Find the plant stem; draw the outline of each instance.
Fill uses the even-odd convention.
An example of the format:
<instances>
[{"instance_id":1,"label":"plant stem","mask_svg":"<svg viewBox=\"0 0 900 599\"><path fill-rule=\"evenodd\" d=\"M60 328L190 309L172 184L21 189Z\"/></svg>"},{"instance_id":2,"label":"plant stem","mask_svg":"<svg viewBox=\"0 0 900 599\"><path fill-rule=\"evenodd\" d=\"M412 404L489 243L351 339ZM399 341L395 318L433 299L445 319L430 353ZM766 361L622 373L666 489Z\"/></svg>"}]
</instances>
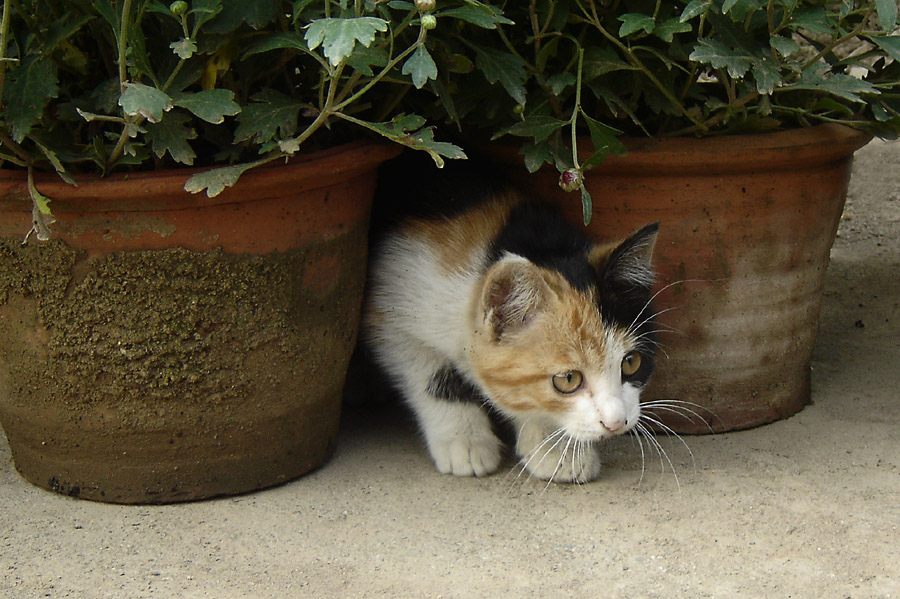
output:
<instances>
[{"instance_id":1,"label":"plant stem","mask_svg":"<svg viewBox=\"0 0 900 599\"><path fill-rule=\"evenodd\" d=\"M118 40L118 74L120 86L120 92L124 91L127 81L127 60L126 58L129 21L130 12L132 0L123 0L123 4L121 22L121 27Z\"/></svg>"},{"instance_id":2,"label":"plant stem","mask_svg":"<svg viewBox=\"0 0 900 599\"><path fill-rule=\"evenodd\" d=\"M29 152L11 138L6 131L0 129L0 145L2 145L13 151L19 158L27 164L31 164L33 158Z\"/></svg>"},{"instance_id":3,"label":"plant stem","mask_svg":"<svg viewBox=\"0 0 900 599\"><path fill-rule=\"evenodd\" d=\"M575 101L570 123L572 159L574 168L579 170L581 167L578 159L577 142L577 119L578 115L581 110L581 92L582 76L583 60L584 50L579 45L578 50L578 62L576 74Z\"/></svg>"},{"instance_id":4,"label":"plant stem","mask_svg":"<svg viewBox=\"0 0 900 599\"><path fill-rule=\"evenodd\" d=\"M127 84L127 41L129 33L129 19L132 0L123 0L121 23L118 39L118 72L120 87L120 94L125 91ZM108 157L103 171L107 171L111 165L115 163L122 154L126 143L129 138L129 134L130 124L134 122L128 114L124 115L125 124L115 147Z\"/></svg>"},{"instance_id":5,"label":"plant stem","mask_svg":"<svg viewBox=\"0 0 900 599\"><path fill-rule=\"evenodd\" d=\"M2 106L2 98L5 81L7 62L6 54L8 42L10 21L10 2L7 0L3 1L2 17L0 23L0 106Z\"/></svg>"}]
</instances>

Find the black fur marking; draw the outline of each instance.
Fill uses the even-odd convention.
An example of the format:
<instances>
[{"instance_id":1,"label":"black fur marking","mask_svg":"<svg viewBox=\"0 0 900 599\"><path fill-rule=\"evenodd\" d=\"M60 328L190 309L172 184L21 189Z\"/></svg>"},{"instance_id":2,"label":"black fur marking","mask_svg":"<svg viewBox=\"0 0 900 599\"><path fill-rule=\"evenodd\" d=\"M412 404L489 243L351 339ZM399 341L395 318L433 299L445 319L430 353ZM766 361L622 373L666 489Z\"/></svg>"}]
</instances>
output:
<instances>
[{"instance_id":1,"label":"black fur marking","mask_svg":"<svg viewBox=\"0 0 900 599\"><path fill-rule=\"evenodd\" d=\"M380 168L373 215L376 231L381 227L389 227L410 217L429 220L439 218L452 218L493 198L507 187L503 180L484 166L472 160L448 160L443 169L437 169L431 159L422 152L415 151L406 153L386 163Z\"/></svg>"},{"instance_id":2,"label":"black fur marking","mask_svg":"<svg viewBox=\"0 0 900 599\"><path fill-rule=\"evenodd\" d=\"M633 374L629 376L623 375L622 379L623 383L627 383L639 388L644 386L649 380L655 368L655 359L652 347L645 347L639 350L642 360L640 368Z\"/></svg>"},{"instance_id":3,"label":"black fur marking","mask_svg":"<svg viewBox=\"0 0 900 599\"><path fill-rule=\"evenodd\" d=\"M488 400L477 387L463 376L453 365L446 364L433 374L426 388L427 393L438 399L456 402L484 404Z\"/></svg>"},{"instance_id":4,"label":"black fur marking","mask_svg":"<svg viewBox=\"0 0 900 599\"><path fill-rule=\"evenodd\" d=\"M489 258L492 263L500 259L506 251L524 257L538 266L559 272L575 289L584 292L598 284L598 275L587 259L586 254L591 246L591 240L585 233L575 228L558 213L549 206L529 202L525 202L514 207L510 214L508 221L493 244Z\"/></svg>"}]
</instances>

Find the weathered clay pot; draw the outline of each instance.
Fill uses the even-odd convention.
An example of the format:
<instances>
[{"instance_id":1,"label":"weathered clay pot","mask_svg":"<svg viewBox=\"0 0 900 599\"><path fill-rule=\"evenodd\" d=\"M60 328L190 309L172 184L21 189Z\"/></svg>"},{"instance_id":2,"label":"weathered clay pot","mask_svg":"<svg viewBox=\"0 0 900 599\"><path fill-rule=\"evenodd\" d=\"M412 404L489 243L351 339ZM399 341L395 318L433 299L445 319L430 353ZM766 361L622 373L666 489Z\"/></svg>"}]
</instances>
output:
<instances>
[{"instance_id":1,"label":"weathered clay pot","mask_svg":"<svg viewBox=\"0 0 900 599\"><path fill-rule=\"evenodd\" d=\"M654 256L658 274L656 306L662 346L656 374L641 399L692 402L690 419L662 409L655 412L666 425L679 432L698 433L747 428L789 416L802 408L810 399L810 364L826 268L846 195L853 152L867 142L871 136L842 126L825 125L805 129L767 134L696 139L646 139L629 141L627 156L611 159L587 175L587 186L593 198L593 214L589 229L599 239L620 237L645 224L660 221L660 233ZM528 177L518 156L496 152L491 155L503 161L527 191L558 201L575 222L583 222L579 196L560 191L556 169L545 168Z\"/></svg>"},{"instance_id":2,"label":"weathered clay pot","mask_svg":"<svg viewBox=\"0 0 900 599\"><path fill-rule=\"evenodd\" d=\"M346 366L355 341L365 269L368 220L377 164L397 153L392 146L357 144L303 157L287 164L248 171L236 186L213 198L183 192L187 170L113 176L68 186L51 176L37 180L39 191L52 198L54 240L20 245L30 225L30 206L22 173L0 170L0 417L18 470L30 482L61 493L94 500L128 503L174 502L249 491L288 481L324 463L334 450Z\"/></svg>"}]
</instances>

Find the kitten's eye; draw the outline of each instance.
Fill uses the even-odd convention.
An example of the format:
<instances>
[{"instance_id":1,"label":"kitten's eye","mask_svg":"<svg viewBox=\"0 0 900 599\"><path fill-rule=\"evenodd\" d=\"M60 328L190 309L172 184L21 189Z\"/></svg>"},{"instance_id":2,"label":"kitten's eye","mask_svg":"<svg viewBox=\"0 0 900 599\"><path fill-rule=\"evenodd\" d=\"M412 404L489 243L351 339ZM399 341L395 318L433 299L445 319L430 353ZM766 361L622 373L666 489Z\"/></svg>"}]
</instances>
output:
<instances>
[{"instance_id":1,"label":"kitten's eye","mask_svg":"<svg viewBox=\"0 0 900 599\"><path fill-rule=\"evenodd\" d=\"M554 375L552 378L553 387L559 392L563 394L569 394L573 393L579 389L583 382L583 375L578 371L570 371L566 373Z\"/></svg>"},{"instance_id":2,"label":"kitten's eye","mask_svg":"<svg viewBox=\"0 0 900 599\"><path fill-rule=\"evenodd\" d=\"M642 363L642 359L640 354L636 352L630 352L624 358L621 365L621 369L623 376L627 377L636 374L640 368Z\"/></svg>"}]
</instances>

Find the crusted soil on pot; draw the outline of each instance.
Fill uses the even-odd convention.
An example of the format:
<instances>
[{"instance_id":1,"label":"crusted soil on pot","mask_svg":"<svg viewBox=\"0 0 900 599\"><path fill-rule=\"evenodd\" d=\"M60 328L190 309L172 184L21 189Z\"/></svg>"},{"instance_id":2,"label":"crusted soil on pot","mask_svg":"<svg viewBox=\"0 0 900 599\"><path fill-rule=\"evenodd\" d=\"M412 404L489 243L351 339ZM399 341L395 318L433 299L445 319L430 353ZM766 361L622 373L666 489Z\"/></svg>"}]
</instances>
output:
<instances>
[{"instance_id":1,"label":"crusted soil on pot","mask_svg":"<svg viewBox=\"0 0 900 599\"><path fill-rule=\"evenodd\" d=\"M0 325L10 342L0 363L0 377L7 381L1 401L8 419L16 419L15 435L60 463L59 474L35 462L40 484L76 494L110 498L104 483L109 463L119 470L139 469L137 462L121 456L143 453L172 467L201 461L200 450L216 456L254 453L255 445L264 445L271 420L295 418L298 407L327 411L326 403L339 395L345 350L354 343L364 264L364 230L302 250L256 256L178 249L118 252L89 258L58 241L22 247L16 239L0 243ZM290 435L291 451L302 449L298 436L325 437L321 445L333 445L337 413L332 407L333 416L323 416L333 430L313 433L300 427L313 423L293 422L298 431ZM69 480L65 462L98 460L96 480ZM162 474L146 483L151 492L169 492L173 487ZM20 465L25 472L38 458L25 452ZM267 476L251 472L251 489ZM292 466L282 474L282 480L298 473ZM321 462L326 451L319 449L314 459ZM188 475L179 475L179 482L188 486ZM278 450L262 453L271 458Z\"/></svg>"},{"instance_id":2,"label":"crusted soil on pot","mask_svg":"<svg viewBox=\"0 0 900 599\"><path fill-rule=\"evenodd\" d=\"M690 451L676 438L658 437L672 464L651 451L626 438L608 446L601 479L585 485L552 485L520 477L511 459L496 476L463 479L437 474L407 413L388 404L347 410L335 456L326 466L290 484L243 496L172 506L115 506L71 499L33 487L17 475L4 445L0 450L0 598L154 599L407 598L517 599L534 598L772 599L805 598L898 599L900 589L900 278L900 143L875 142L858 153L848 202L828 272L812 372L812 403L791 418L751 430L683 438Z\"/></svg>"}]
</instances>

